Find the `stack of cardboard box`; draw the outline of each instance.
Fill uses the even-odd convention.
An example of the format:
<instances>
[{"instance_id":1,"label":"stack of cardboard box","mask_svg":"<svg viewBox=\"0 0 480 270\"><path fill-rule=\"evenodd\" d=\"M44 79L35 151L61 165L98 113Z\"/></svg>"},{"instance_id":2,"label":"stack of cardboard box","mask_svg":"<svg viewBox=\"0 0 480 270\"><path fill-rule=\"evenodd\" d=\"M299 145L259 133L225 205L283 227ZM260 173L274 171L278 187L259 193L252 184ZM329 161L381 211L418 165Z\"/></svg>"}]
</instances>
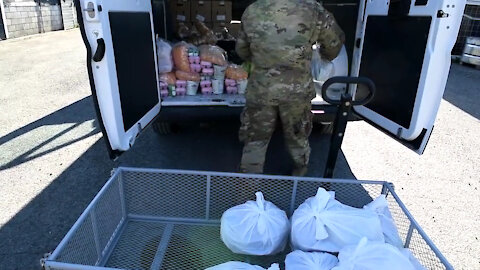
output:
<instances>
[{"instance_id":1,"label":"stack of cardboard box","mask_svg":"<svg viewBox=\"0 0 480 270\"><path fill-rule=\"evenodd\" d=\"M240 28L240 24L238 22L232 24L232 0L170 0L170 8L172 16L175 20L175 32L182 24L192 28L194 20L199 20L203 22L216 33L222 32L225 27L235 38Z\"/></svg>"},{"instance_id":2,"label":"stack of cardboard box","mask_svg":"<svg viewBox=\"0 0 480 270\"><path fill-rule=\"evenodd\" d=\"M185 25L190 26L191 19L190 16L190 7L191 1L189 0L170 0L169 2L171 15L174 21L174 29L175 31L180 27L178 26Z\"/></svg>"}]
</instances>

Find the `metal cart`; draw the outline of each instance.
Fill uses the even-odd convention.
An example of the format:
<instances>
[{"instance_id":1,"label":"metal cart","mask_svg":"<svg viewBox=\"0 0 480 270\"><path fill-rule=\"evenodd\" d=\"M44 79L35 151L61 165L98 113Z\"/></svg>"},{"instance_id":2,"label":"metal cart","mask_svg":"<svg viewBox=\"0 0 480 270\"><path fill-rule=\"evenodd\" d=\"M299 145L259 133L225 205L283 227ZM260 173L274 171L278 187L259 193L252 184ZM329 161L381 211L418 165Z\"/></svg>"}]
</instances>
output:
<instances>
[{"instance_id":1,"label":"metal cart","mask_svg":"<svg viewBox=\"0 0 480 270\"><path fill-rule=\"evenodd\" d=\"M41 261L46 269L174 269L182 270L193 269L202 269L232 260L244 261L266 267L275 262L281 263L282 270L285 256L289 251L273 256L250 256L234 254L225 247L220 238L220 219L223 212L229 208L249 200L253 200L255 191L262 191L267 199L286 211L289 216L306 199L315 195L318 187L328 185L330 189L335 191L337 200L354 207L362 207L381 194L386 194L391 211L405 245L427 269L454 269L423 231L398 197L390 183L374 181L342 180L205 172L130 168L117 168L110 179L93 200L52 254Z\"/></svg>"}]
</instances>

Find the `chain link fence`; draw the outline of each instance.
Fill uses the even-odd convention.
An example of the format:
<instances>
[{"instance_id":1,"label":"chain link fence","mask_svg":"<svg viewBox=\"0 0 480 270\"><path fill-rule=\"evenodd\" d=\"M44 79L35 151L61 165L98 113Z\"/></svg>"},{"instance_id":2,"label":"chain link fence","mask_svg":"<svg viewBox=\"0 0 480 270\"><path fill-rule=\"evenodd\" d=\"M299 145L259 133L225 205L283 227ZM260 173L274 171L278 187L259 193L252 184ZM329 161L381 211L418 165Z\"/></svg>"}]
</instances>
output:
<instances>
[{"instance_id":1,"label":"chain link fence","mask_svg":"<svg viewBox=\"0 0 480 270\"><path fill-rule=\"evenodd\" d=\"M480 37L480 2L477 4L466 4L465 10L462 21L458 37L457 36L457 41L452 52L452 55L458 56L462 55L465 45L467 37Z\"/></svg>"}]
</instances>

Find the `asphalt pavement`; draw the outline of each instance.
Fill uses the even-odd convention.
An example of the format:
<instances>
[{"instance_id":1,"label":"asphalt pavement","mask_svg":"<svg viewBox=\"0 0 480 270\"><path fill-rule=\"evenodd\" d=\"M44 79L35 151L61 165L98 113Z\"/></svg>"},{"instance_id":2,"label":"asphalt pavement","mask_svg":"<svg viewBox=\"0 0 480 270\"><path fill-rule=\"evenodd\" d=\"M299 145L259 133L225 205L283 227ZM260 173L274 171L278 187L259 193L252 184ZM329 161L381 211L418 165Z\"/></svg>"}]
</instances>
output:
<instances>
[{"instance_id":1,"label":"asphalt pavement","mask_svg":"<svg viewBox=\"0 0 480 270\"><path fill-rule=\"evenodd\" d=\"M0 269L39 269L39 260L44 254L53 250L109 177L112 169L120 166L223 171L236 172L242 147L237 138L238 119L213 123L197 123L183 126L179 133L161 137L148 128L131 149L115 161L110 160L95 117L85 65L86 52L78 30L56 32L0 42L0 179ZM335 176L339 178L381 180L393 182L399 195L420 224L456 269L480 269L480 243L479 239L480 215L480 173L478 169L480 142L477 137L480 132L480 71L473 68L454 64L451 70L447 88L430 142L424 155L419 156L364 122L349 123ZM266 172L270 174L288 174L291 164L279 132L273 138L269 151ZM323 172L329 137L314 132L311 138L312 152L309 176L320 176Z\"/></svg>"}]
</instances>

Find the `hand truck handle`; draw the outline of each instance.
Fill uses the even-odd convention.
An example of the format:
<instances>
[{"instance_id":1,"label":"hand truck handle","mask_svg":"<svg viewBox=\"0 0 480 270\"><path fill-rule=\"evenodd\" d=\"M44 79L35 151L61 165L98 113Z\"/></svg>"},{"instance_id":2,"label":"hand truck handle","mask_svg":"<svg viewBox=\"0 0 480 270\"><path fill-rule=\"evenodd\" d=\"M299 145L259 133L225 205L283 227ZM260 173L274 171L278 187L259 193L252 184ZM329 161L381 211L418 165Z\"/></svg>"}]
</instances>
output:
<instances>
[{"instance_id":1,"label":"hand truck handle","mask_svg":"<svg viewBox=\"0 0 480 270\"><path fill-rule=\"evenodd\" d=\"M333 100L328 97L327 93L327 89L333 84L339 83L343 83L347 84L347 92L349 84L365 85L369 92L368 96L360 100L355 100L351 103L355 106L368 104L372 100L374 96L376 91L376 87L373 81L366 77L358 77L336 76L338 77L333 77L329 79L323 84L322 89L322 98L327 102L333 105L340 105L342 101L338 100Z\"/></svg>"}]
</instances>

